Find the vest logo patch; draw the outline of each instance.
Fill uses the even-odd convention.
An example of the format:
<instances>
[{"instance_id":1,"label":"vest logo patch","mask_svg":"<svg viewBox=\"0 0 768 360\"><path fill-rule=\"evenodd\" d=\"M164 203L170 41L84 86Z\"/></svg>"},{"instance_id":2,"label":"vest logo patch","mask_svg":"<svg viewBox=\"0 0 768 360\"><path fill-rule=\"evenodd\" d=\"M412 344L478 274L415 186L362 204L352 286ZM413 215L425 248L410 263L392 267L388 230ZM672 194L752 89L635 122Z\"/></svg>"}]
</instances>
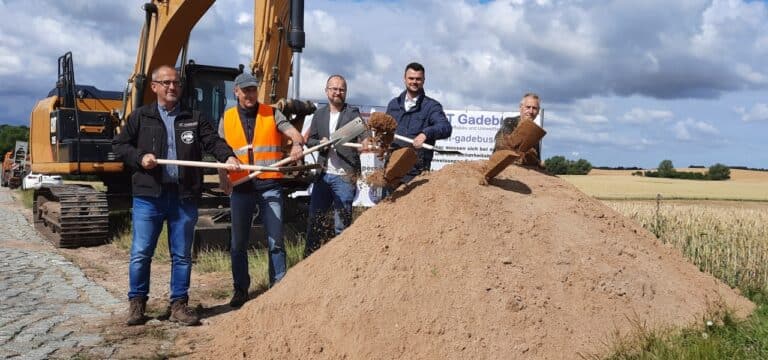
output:
<instances>
[{"instance_id":1,"label":"vest logo patch","mask_svg":"<svg viewBox=\"0 0 768 360\"><path fill-rule=\"evenodd\" d=\"M188 144L192 144L194 141L194 133L191 131L186 131L182 133L180 137L183 143Z\"/></svg>"}]
</instances>

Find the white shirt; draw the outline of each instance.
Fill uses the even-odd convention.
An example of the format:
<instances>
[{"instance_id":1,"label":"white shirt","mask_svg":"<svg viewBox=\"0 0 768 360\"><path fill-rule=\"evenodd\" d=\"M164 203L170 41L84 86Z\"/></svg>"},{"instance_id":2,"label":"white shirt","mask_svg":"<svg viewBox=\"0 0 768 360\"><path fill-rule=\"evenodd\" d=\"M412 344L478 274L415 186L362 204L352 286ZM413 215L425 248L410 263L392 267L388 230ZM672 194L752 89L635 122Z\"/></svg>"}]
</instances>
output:
<instances>
[{"instance_id":1,"label":"white shirt","mask_svg":"<svg viewBox=\"0 0 768 360\"><path fill-rule=\"evenodd\" d=\"M335 149L331 147L328 152L326 168L326 172L330 174L337 175L346 175L347 173L343 166L345 164L342 160L338 155ZM331 111L329 118L329 131L332 133L337 130L340 113Z\"/></svg>"},{"instance_id":2,"label":"white shirt","mask_svg":"<svg viewBox=\"0 0 768 360\"><path fill-rule=\"evenodd\" d=\"M420 95L412 99L409 98L408 94L406 94L404 103L404 107L406 112L408 111L415 106L418 100Z\"/></svg>"}]
</instances>

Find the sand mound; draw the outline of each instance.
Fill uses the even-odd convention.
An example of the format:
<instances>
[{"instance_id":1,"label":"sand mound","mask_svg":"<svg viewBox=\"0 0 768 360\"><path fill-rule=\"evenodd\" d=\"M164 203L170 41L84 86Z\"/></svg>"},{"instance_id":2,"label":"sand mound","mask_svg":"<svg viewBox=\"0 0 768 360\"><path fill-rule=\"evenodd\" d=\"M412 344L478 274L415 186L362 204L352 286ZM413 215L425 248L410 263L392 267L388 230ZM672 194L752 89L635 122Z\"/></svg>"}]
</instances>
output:
<instances>
[{"instance_id":1,"label":"sand mound","mask_svg":"<svg viewBox=\"0 0 768 360\"><path fill-rule=\"evenodd\" d=\"M663 245L637 225L558 178L516 166L509 167L487 186L478 185L482 162L455 164L417 179L388 202L366 211L348 230L289 271L282 283L238 310L219 317L205 332L211 340L196 345L195 355L204 358L247 358L462 359L501 358L571 359L606 351L605 346L616 331L629 332L635 319L654 327L686 325L699 321L711 307L729 306L745 317L755 306L720 282L686 262L678 252Z\"/></svg>"}]
</instances>

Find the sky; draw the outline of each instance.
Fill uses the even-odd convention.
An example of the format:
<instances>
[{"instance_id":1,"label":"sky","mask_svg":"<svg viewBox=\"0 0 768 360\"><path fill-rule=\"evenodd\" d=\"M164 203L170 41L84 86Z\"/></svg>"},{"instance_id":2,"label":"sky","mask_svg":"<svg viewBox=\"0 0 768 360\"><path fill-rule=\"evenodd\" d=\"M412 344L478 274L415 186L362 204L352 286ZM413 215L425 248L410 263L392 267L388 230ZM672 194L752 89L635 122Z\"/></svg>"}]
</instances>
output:
<instances>
[{"instance_id":1,"label":"sky","mask_svg":"<svg viewBox=\"0 0 768 360\"><path fill-rule=\"evenodd\" d=\"M306 45L301 60L300 95L307 100L325 100L323 89L328 75L339 73L348 78L348 103L381 107L402 91L404 66L413 60L426 66L426 94L440 101L444 108L458 110L517 111L520 98L526 91L540 94L547 136L543 140L542 157L561 155L569 159L586 159L596 166L654 167L667 158L676 166L724 164L768 169L768 4L764 1L730 0L625 1L545 0L448 1L442 0L306 0L305 17ZM29 114L36 101L46 96L55 84L58 56L72 50L77 83L121 92L133 68L143 17L142 0L0 0L0 124L28 125ZM226 66L249 63L252 51L253 2L248 0L217 0L191 33L189 56L198 63Z\"/></svg>"}]
</instances>

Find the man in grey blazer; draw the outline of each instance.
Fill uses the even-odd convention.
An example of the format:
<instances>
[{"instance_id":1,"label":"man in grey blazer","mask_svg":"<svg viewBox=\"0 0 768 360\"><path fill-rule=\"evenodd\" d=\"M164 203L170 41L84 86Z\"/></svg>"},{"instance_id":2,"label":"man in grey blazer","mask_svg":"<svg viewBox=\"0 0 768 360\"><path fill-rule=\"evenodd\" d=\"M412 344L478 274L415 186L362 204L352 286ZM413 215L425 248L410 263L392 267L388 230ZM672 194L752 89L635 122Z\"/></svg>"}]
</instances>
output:
<instances>
[{"instance_id":1,"label":"man in grey blazer","mask_svg":"<svg viewBox=\"0 0 768 360\"><path fill-rule=\"evenodd\" d=\"M342 146L334 149L330 147L318 153L317 163L322 164L322 169L313 183L310 201L309 215L306 238L305 257L309 255L320 247L322 237L329 237L332 231L337 235L350 225L352 220L352 205L356 191L356 180L360 172L360 160L358 150L354 148ZM346 102L347 86L346 80L340 75L333 75L328 78L325 90L328 100L328 106L318 109L314 114L307 141L307 146L311 147L329 139L330 134L361 115L356 107L349 106ZM333 229L331 230L331 218L326 214L333 209ZM362 134L358 140L362 140Z\"/></svg>"}]
</instances>

